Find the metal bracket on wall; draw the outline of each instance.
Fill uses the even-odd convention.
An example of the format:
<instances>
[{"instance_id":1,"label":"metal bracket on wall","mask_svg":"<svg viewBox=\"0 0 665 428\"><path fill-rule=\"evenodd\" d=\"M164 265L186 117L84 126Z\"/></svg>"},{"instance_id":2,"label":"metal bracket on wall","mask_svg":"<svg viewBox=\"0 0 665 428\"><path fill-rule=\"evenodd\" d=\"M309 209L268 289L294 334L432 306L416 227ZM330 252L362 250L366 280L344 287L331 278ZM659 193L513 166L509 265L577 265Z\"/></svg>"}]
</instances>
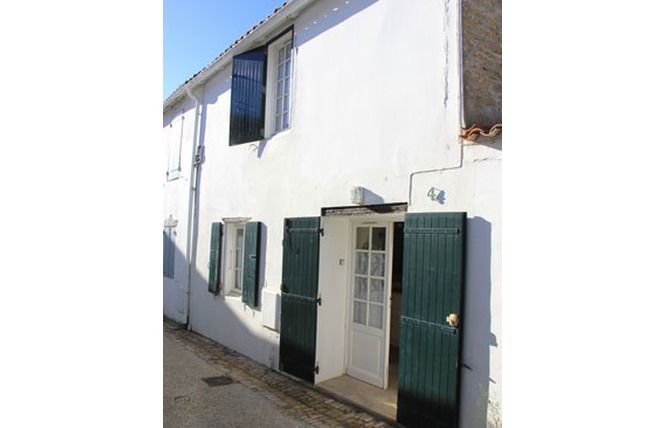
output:
<instances>
[{"instance_id":1,"label":"metal bracket on wall","mask_svg":"<svg viewBox=\"0 0 665 428\"><path fill-rule=\"evenodd\" d=\"M199 145L198 147L197 145L196 151L194 165L197 167L202 164L204 155L204 147Z\"/></svg>"}]
</instances>

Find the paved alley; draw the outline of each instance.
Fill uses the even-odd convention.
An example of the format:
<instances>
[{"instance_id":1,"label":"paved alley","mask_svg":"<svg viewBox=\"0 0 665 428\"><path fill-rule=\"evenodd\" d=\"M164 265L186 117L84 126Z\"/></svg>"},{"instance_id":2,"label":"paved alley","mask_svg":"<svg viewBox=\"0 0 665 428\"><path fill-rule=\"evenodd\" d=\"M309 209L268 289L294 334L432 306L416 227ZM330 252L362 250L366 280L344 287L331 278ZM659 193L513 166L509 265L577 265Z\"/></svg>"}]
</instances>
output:
<instances>
[{"instance_id":1,"label":"paved alley","mask_svg":"<svg viewBox=\"0 0 665 428\"><path fill-rule=\"evenodd\" d=\"M292 427L385 427L389 425L351 407L255 362L229 349L195 333L174 327L165 322L163 339L164 357L164 384L163 399L164 427L265 427L269 426Z\"/></svg>"}]
</instances>

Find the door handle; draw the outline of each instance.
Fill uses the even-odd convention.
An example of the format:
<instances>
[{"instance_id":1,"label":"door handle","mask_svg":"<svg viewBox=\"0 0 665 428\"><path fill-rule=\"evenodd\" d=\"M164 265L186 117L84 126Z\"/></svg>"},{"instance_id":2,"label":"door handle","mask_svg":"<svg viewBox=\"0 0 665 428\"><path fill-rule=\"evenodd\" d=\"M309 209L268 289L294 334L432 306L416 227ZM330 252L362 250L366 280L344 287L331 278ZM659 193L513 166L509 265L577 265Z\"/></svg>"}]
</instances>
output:
<instances>
[{"instance_id":1,"label":"door handle","mask_svg":"<svg viewBox=\"0 0 665 428\"><path fill-rule=\"evenodd\" d=\"M446 321L450 327L457 327L459 323L459 318L457 314L453 313L451 313L446 317Z\"/></svg>"}]
</instances>

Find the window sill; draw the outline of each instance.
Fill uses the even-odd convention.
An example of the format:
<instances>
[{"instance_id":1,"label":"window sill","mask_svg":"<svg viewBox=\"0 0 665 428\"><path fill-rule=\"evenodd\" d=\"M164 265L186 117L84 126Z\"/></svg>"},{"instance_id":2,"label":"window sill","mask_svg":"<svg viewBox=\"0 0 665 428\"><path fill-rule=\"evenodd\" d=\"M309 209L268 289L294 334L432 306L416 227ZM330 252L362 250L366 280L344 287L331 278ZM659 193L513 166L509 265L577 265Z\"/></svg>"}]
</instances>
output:
<instances>
[{"instance_id":1,"label":"window sill","mask_svg":"<svg viewBox=\"0 0 665 428\"><path fill-rule=\"evenodd\" d=\"M286 129L285 129L273 134L268 138L267 137L266 142L276 141L286 137L287 136L291 133L291 129L290 127Z\"/></svg>"},{"instance_id":2,"label":"window sill","mask_svg":"<svg viewBox=\"0 0 665 428\"><path fill-rule=\"evenodd\" d=\"M170 172L167 174L167 182L172 181L174 181L180 178L180 172L179 170L175 170Z\"/></svg>"},{"instance_id":3,"label":"window sill","mask_svg":"<svg viewBox=\"0 0 665 428\"><path fill-rule=\"evenodd\" d=\"M229 147L245 146L249 147L254 151L259 144L271 142L275 141L279 141L287 136L291 133L291 127L273 134L269 137L265 137L260 140L249 141L241 143L229 144Z\"/></svg>"},{"instance_id":4,"label":"window sill","mask_svg":"<svg viewBox=\"0 0 665 428\"><path fill-rule=\"evenodd\" d=\"M235 298L239 299L242 298L242 292L239 290L238 290L235 289L230 291L225 295L230 298Z\"/></svg>"}]
</instances>

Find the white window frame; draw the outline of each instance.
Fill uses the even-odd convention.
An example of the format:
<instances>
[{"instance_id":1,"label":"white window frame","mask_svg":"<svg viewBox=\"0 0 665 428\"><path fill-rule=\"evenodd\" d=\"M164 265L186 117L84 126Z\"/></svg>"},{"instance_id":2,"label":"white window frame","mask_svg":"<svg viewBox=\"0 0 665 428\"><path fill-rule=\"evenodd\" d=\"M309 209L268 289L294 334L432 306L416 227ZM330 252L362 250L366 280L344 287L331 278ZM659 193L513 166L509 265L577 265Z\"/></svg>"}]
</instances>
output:
<instances>
[{"instance_id":1,"label":"white window frame","mask_svg":"<svg viewBox=\"0 0 665 428\"><path fill-rule=\"evenodd\" d=\"M167 170L167 181L178 179L180 177L181 165L181 154L184 126L184 113L181 116L170 123L167 132L167 139L169 152Z\"/></svg>"},{"instance_id":2,"label":"white window frame","mask_svg":"<svg viewBox=\"0 0 665 428\"><path fill-rule=\"evenodd\" d=\"M245 222L234 224L227 224L226 243L226 265L227 267L225 276L226 278L225 284L228 284L225 288L225 293L231 295L242 296L242 284L244 272L244 252ZM242 236L241 247L238 247L238 233L242 231ZM240 258L239 263L239 267L235 266L238 257Z\"/></svg>"},{"instance_id":3,"label":"white window frame","mask_svg":"<svg viewBox=\"0 0 665 428\"><path fill-rule=\"evenodd\" d=\"M265 122L266 138L269 138L277 134L290 129L293 121L292 113L293 109L293 80L295 52L293 48L292 31L289 31L268 45L267 85L266 92L266 107ZM288 115L288 125L276 127L278 90L278 84L284 85L287 77L289 84L280 99L282 103L285 96L288 100L288 109L280 114L282 122L285 113ZM287 48L290 54L289 64L282 79L279 79L279 75L278 71L280 66L279 55L280 49ZM282 63L287 63L285 59Z\"/></svg>"}]
</instances>

